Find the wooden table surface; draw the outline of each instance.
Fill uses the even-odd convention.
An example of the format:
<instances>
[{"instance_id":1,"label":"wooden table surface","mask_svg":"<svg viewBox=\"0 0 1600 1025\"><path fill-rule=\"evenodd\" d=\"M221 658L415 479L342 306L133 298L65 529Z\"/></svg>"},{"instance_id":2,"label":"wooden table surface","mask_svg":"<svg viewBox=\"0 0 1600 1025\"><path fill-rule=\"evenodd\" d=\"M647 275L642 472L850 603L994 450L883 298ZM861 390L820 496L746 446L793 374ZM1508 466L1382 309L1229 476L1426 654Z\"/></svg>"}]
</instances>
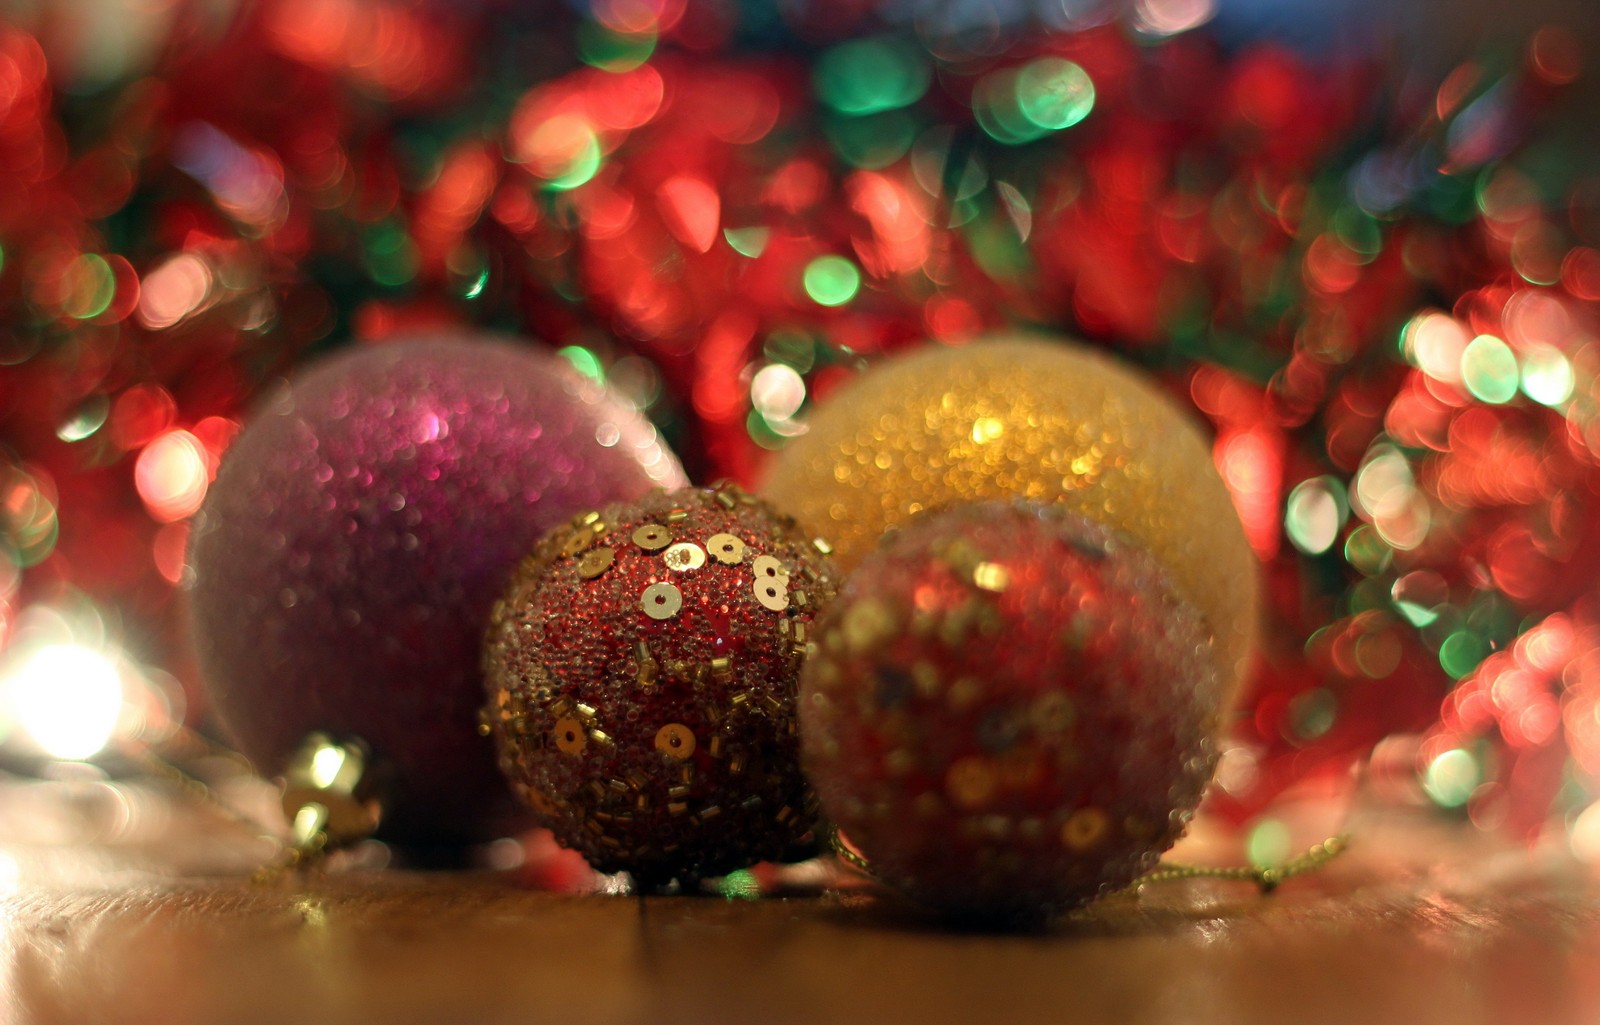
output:
<instances>
[{"instance_id":1,"label":"wooden table surface","mask_svg":"<svg viewBox=\"0 0 1600 1025\"><path fill-rule=\"evenodd\" d=\"M346 869L252 885L246 872L272 850L241 832L123 788L92 788L63 800L58 784L0 785L0 1023L496 1023L503 1022L608 1023L1025 1022L1189 1025L1279 1023L1592 1025L1600 1021L1600 880L1570 859L1501 845L1469 829L1380 816L1356 823L1351 852L1265 897L1246 884L1201 880L1156 884L1109 899L1037 936L973 935L945 931L866 888L750 900L559 893L532 889L518 873Z\"/></svg>"}]
</instances>

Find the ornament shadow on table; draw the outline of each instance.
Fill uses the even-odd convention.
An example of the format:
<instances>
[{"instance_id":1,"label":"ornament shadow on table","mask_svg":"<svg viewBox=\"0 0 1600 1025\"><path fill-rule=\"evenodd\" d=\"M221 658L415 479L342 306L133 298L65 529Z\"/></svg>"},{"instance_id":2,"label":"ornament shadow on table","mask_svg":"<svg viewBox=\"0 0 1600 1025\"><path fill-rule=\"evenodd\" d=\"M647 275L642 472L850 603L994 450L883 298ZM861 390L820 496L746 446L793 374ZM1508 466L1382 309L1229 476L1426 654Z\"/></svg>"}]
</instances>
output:
<instances>
[{"instance_id":1,"label":"ornament shadow on table","mask_svg":"<svg viewBox=\"0 0 1600 1025\"><path fill-rule=\"evenodd\" d=\"M278 773L312 733L328 734L322 767L329 780L357 760L351 743L365 745L364 761L383 778L381 837L412 847L448 846L495 837L517 822L487 742L477 734L480 641L490 608L512 567L542 533L579 509L682 483L681 471L651 426L632 407L535 343L453 334L396 340L319 362L266 396L227 453L194 527L190 546L192 634L206 690L230 736L263 773Z\"/></svg>"}]
</instances>

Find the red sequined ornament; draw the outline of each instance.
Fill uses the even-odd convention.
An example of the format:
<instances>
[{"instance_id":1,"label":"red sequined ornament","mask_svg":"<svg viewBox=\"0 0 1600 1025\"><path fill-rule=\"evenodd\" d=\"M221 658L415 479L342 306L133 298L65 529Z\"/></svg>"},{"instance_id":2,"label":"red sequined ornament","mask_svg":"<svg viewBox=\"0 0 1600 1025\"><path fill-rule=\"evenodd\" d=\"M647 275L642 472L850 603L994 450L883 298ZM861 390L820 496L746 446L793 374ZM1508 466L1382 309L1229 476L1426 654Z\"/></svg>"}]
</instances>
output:
<instances>
[{"instance_id":1,"label":"red sequined ornament","mask_svg":"<svg viewBox=\"0 0 1600 1025\"><path fill-rule=\"evenodd\" d=\"M646 888L723 874L761 860L782 857L814 827L816 803L800 772L794 701L812 617L836 592L823 545L800 534L792 523L730 484L718 488L657 493L637 503L592 512L547 535L518 571L494 613L486 647L487 725L496 737L503 771L563 845L576 849L602 872L628 871Z\"/></svg>"},{"instance_id":2,"label":"red sequined ornament","mask_svg":"<svg viewBox=\"0 0 1600 1025\"><path fill-rule=\"evenodd\" d=\"M1056 507L982 502L919 518L863 561L817 627L819 649L802 674L801 711L805 764L826 812L885 882L946 916L963 920L1030 924L1124 885L1150 866L1179 837L1211 774L1219 688L1199 614L1175 597L1166 574L1147 553L1096 523Z\"/></svg>"}]
</instances>

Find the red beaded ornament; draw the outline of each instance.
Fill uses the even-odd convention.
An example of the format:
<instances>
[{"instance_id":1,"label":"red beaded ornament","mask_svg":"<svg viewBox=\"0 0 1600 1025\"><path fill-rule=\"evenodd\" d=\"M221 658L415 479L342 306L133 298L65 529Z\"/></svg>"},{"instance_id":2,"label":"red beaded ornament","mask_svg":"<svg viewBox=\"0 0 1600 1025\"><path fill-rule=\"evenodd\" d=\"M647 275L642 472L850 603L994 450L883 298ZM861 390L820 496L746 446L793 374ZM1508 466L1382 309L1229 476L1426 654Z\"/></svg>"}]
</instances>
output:
<instances>
[{"instance_id":1,"label":"red beaded ornament","mask_svg":"<svg viewBox=\"0 0 1600 1025\"><path fill-rule=\"evenodd\" d=\"M1221 699L1208 639L1197 612L1174 596L1165 573L1146 552L1088 519L1057 507L981 502L917 519L863 561L817 626L819 648L802 674L801 715L805 765L826 811L883 881L952 919L1031 924L1130 882L1178 838L1199 800L1214 763L1211 737Z\"/></svg>"}]
</instances>

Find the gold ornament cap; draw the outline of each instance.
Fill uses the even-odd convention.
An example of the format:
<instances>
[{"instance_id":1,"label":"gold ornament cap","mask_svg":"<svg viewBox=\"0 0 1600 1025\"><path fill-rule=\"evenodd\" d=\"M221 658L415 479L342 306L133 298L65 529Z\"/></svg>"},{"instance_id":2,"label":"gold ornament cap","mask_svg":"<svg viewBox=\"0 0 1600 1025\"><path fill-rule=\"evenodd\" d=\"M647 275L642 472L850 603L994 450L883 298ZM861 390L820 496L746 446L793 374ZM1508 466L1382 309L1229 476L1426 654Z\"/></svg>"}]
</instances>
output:
<instances>
[{"instance_id":1,"label":"gold ornament cap","mask_svg":"<svg viewBox=\"0 0 1600 1025\"><path fill-rule=\"evenodd\" d=\"M323 732L311 733L291 757L285 771L282 804L291 826L294 847L302 855L313 855L353 844L373 836L381 822L383 806L379 776L374 770L372 753L360 739L339 740Z\"/></svg>"},{"instance_id":2,"label":"gold ornament cap","mask_svg":"<svg viewBox=\"0 0 1600 1025\"><path fill-rule=\"evenodd\" d=\"M886 531L922 511L969 501L1012 498L1061 504L1133 537L1169 570L1180 593L1200 610L1215 638L1226 709L1232 706L1244 681L1258 630L1259 600L1258 565L1202 430L1183 407L1142 373L1101 353L1058 339L1019 333L957 347L933 345L884 360L819 405L799 435L771 462L762 495L809 530L832 539L841 570L851 570Z\"/></svg>"}]
</instances>

